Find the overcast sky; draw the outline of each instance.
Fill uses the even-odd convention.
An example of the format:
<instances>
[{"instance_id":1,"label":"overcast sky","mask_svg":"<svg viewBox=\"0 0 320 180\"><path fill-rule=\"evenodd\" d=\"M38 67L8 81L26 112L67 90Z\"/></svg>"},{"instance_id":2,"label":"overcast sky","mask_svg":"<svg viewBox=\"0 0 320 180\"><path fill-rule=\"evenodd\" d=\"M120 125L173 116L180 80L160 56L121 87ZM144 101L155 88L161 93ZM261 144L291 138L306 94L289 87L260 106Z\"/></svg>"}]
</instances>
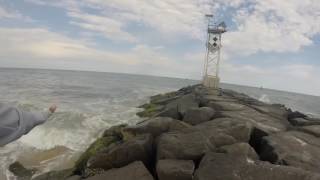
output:
<instances>
[{"instance_id":1,"label":"overcast sky","mask_svg":"<svg viewBox=\"0 0 320 180\"><path fill-rule=\"evenodd\" d=\"M226 21L229 31L223 37L223 58L221 70L221 78L223 82L270 88L311 94L320 95L320 0L164 0L13 0L0 0L0 67L18 67L85 70L132 73L200 79L204 60L206 26L204 15L212 11L218 15L217 19Z\"/></svg>"}]
</instances>

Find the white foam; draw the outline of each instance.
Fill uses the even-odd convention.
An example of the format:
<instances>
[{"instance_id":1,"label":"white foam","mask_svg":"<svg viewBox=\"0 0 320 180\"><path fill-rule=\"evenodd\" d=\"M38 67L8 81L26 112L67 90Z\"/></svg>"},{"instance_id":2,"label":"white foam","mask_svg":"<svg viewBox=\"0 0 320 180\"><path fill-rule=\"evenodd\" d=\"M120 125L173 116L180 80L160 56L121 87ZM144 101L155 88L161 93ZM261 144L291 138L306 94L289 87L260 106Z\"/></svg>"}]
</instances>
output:
<instances>
[{"instance_id":1,"label":"white foam","mask_svg":"<svg viewBox=\"0 0 320 180\"><path fill-rule=\"evenodd\" d=\"M261 101L266 103L270 103L271 102L268 96L269 95L264 94L258 99Z\"/></svg>"},{"instance_id":2,"label":"white foam","mask_svg":"<svg viewBox=\"0 0 320 180\"><path fill-rule=\"evenodd\" d=\"M74 150L78 150L82 148L80 147L91 139L90 134L90 133L84 130L78 129L67 131L63 129L59 129L54 127L48 128L42 127L38 127L31 132L27 135L23 136L19 141L23 144L27 146L33 147L38 149L47 150L53 148L57 146L65 146L69 148Z\"/></svg>"}]
</instances>

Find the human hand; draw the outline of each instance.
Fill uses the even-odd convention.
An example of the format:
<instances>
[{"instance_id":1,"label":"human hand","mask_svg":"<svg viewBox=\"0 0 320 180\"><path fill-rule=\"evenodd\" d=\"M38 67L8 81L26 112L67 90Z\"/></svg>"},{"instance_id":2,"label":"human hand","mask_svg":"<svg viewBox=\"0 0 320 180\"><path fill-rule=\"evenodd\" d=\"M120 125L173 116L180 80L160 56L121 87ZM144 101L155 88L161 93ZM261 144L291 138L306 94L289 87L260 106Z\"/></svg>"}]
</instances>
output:
<instances>
[{"instance_id":1,"label":"human hand","mask_svg":"<svg viewBox=\"0 0 320 180\"><path fill-rule=\"evenodd\" d=\"M52 113L54 113L56 111L57 107L56 105L52 105L49 107L49 111Z\"/></svg>"}]
</instances>

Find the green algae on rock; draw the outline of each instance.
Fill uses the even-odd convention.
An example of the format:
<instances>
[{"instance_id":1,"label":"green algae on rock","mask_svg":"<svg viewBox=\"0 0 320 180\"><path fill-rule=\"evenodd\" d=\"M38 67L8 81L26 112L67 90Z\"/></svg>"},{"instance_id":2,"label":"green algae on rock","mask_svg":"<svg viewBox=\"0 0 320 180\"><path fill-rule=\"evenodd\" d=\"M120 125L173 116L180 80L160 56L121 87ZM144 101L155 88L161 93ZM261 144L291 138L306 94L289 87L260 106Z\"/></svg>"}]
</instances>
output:
<instances>
[{"instance_id":1,"label":"green algae on rock","mask_svg":"<svg viewBox=\"0 0 320 180\"><path fill-rule=\"evenodd\" d=\"M89 147L80 157L75 164L75 170L76 174L83 174L87 164L87 162L89 159L89 158L93 156L102 150L106 148L110 145L114 143L116 143L122 141L123 137L122 133L122 129L128 125L122 124L120 125L111 127L104 132L102 137L99 138L89 146Z\"/></svg>"},{"instance_id":2,"label":"green algae on rock","mask_svg":"<svg viewBox=\"0 0 320 180\"><path fill-rule=\"evenodd\" d=\"M151 103L147 103L149 104L145 104L142 106L140 107L145 109L144 110L140 112L139 112L136 114L140 117L150 117L154 116L158 113L162 111L164 108L164 106Z\"/></svg>"}]
</instances>

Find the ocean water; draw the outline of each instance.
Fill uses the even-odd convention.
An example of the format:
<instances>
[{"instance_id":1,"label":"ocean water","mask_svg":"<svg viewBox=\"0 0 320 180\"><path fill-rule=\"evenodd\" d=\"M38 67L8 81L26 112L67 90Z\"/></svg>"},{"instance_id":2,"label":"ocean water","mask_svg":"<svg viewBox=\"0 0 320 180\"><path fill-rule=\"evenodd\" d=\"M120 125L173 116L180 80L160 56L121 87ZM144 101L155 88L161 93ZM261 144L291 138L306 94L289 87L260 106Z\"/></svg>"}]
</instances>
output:
<instances>
[{"instance_id":1,"label":"ocean water","mask_svg":"<svg viewBox=\"0 0 320 180\"><path fill-rule=\"evenodd\" d=\"M47 70L25 69L10 69L0 68L0 102L7 103L28 110L45 110L53 103L58 105L58 111L44 124L35 128L35 129L17 141L0 148L0 179L7 180L15 179L7 169L8 165L17 160L21 162L29 168L38 168L38 174L52 170L58 170L71 167L74 161L79 155L83 151L107 128L113 125L124 123L133 124L142 120L134 114L142 109L136 107L148 101L149 96L170 91L176 90L182 87L199 83L198 81L183 79L123 74L74 71ZM299 110L315 116L320 116L320 97L271 90L225 84L223 84L223 88L232 89L244 93L268 103L278 103L285 104L295 110Z\"/></svg>"}]
</instances>

